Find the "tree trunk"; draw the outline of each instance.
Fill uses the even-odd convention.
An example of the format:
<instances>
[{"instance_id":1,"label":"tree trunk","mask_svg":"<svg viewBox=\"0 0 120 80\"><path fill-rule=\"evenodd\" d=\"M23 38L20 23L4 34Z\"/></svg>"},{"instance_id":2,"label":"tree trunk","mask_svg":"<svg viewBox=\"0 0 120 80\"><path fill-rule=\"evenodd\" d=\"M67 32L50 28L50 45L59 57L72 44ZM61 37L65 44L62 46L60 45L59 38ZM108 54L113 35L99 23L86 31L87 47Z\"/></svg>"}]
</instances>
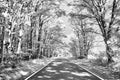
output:
<instances>
[{"instance_id":1,"label":"tree trunk","mask_svg":"<svg viewBox=\"0 0 120 80\"><path fill-rule=\"evenodd\" d=\"M4 49L4 31L5 27L3 25L2 27L2 31L0 43L1 44L0 47L1 59L0 61L2 65L4 61L3 62L4 58L3 49L4 51L3 47Z\"/></svg>"},{"instance_id":2,"label":"tree trunk","mask_svg":"<svg viewBox=\"0 0 120 80\"><path fill-rule=\"evenodd\" d=\"M41 40L42 31L43 23L41 21L41 17L40 15L38 21L39 19L39 25L38 38L38 42L42 41ZM41 44L38 44L37 49L37 51L40 56L38 57L41 57L41 51L42 53L41 49L42 50L41 48Z\"/></svg>"},{"instance_id":3,"label":"tree trunk","mask_svg":"<svg viewBox=\"0 0 120 80\"><path fill-rule=\"evenodd\" d=\"M84 47L82 48L84 48L83 50L84 54L83 52L83 57L84 57L88 56L86 54L86 43L85 34L84 32L83 39L83 43Z\"/></svg>"},{"instance_id":4,"label":"tree trunk","mask_svg":"<svg viewBox=\"0 0 120 80\"><path fill-rule=\"evenodd\" d=\"M39 29L38 38L38 42L42 41L41 40L41 29ZM40 48L40 43L38 43L37 50L38 54L41 54L41 48L40 50L41 46Z\"/></svg>"},{"instance_id":5,"label":"tree trunk","mask_svg":"<svg viewBox=\"0 0 120 80\"><path fill-rule=\"evenodd\" d=\"M43 56L45 56L45 46L43 49Z\"/></svg>"},{"instance_id":6,"label":"tree trunk","mask_svg":"<svg viewBox=\"0 0 120 80\"><path fill-rule=\"evenodd\" d=\"M32 35L33 29L31 29L30 36L29 48L30 49L32 49Z\"/></svg>"},{"instance_id":7,"label":"tree trunk","mask_svg":"<svg viewBox=\"0 0 120 80\"><path fill-rule=\"evenodd\" d=\"M79 47L78 48L79 56L80 58L82 54L81 51L81 46L80 42L81 44L80 39L79 37Z\"/></svg>"},{"instance_id":8,"label":"tree trunk","mask_svg":"<svg viewBox=\"0 0 120 80\"><path fill-rule=\"evenodd\" d=\"M22 53L21 47L22 43L22 38L23 34L24 34L22 29L20 29L19 34L19 39L18 37L19 40L17 52L16 51L17 54Z\"/></svg>"},{"instance_id":9,"label":"tree trunk","mask_svg":"<svg viewBox=\"0 0 120 80\"><path fill-rule=\"evenodd\" d=\"M106 50L107 60L108 58L107 62L108 64L112 62L113 62L112 57L110 53L111 53L111 49L109 45L108 44L106 39L104 39Z\"/></svg>"},{"instance_id":10,"label":"tree trunk","mask_svg":"<svg viewBox=\"0 0 120 80\"><path fill-rule=\"evenodd\" d=\"M21 48L21 41L22 43L21 39L19 39L18 48L16 53L18 53L16 54L22 53Z\"/></svg>"}]
</instances>

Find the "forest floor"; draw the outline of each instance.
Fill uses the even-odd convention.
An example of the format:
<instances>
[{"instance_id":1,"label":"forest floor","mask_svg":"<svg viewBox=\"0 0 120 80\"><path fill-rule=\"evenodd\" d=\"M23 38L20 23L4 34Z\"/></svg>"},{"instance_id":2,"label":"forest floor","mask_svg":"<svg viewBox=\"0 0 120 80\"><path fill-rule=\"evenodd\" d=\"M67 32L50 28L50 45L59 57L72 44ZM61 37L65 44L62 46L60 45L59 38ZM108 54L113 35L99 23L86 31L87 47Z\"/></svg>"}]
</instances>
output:
<instances>
[{"instance_id":1,"label":"forest floor","mask_svg":"<svg viewBox=\"0 0 120 80\"><path fill-rule=\"evenodd\" d=\"M120 71L113 71L110 67L106 66L100 66L96 65L92 62L90 60L84 59L79 59L75 60L72 60L72 62L77 64L84 68L88 69L90 71L95 74L96 74L101 77L105 79L106 80L120 80Z\"/></svg>"},{"instance_id":2,"label":"forest floor","mask_svg":"<svg viewBox=\"0 0 120 80\"><path fill-rule=\"evenodd\" d=\"M14 68L9 67L11 68L0 68L1 69L0 72L0 80L21 80L21 76L22 78L22 80L23 80L30 75L38 70L42 68L47 64L53 60L51 59L46 58L42 59L37 59L26 61L21 61L17 67L13 69Z\"/></svg>"}]
</instances>

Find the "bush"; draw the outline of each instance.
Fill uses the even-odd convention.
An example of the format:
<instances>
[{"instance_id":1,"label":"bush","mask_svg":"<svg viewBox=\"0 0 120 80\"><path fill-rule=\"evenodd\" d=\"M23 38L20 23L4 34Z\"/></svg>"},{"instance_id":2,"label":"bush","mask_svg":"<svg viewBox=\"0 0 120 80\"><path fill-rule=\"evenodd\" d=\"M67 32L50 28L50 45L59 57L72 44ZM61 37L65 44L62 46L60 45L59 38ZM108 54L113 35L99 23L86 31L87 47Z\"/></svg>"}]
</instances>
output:
<instances>
[{"instance_id":1,"label":"bush","mask_svg":"<svg viewBox=\"0 0 120 80\"><path fill-rule=\"evenodd\" d=\"M92 61L93 65L104 66L108 65L107 64L107 58L105 54L105 52L100 52L100 54L96 57L98 58Z\"/></svg>"},{"instance_id":2,"label":"bush","mask_svg":"<svg viewBox=\"0 0 120 80\"><path fill-rule=\"evenodd\" d=\"M110 70L112 75L117 79L120 79L120 62L116 62L118 63L115 62L113 64L112 62L109 66L109 70Z\"/></svg>"}]
</instances>

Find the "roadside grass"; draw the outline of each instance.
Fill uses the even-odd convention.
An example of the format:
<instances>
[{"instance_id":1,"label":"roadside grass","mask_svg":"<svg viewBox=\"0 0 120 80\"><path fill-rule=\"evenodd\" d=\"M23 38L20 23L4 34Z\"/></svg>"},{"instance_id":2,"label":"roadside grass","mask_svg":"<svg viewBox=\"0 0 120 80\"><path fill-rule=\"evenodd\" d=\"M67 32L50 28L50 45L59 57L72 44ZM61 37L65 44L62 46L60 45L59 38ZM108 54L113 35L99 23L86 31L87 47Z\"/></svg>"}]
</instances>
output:
<instances>
[{"instance_id":1,"label":"roadside grass","mask_svg":"<svg viewBox=\"0 0 120 80\"><path fill-rule=\"evenodd\" d=\"M116 72L115 69L114 70L113 65L115 65L115 63L112 64L108 66L100 65L98 61L97 63L96 60L91 60L93 61L86 59L79 59L75 60L72 60L72 62L77 64L87 69L92 72L105 79L106 80L119 80L120 78L120 71L117 70ZM99 65L97 65L98 62ZM119 67L120 67L120 66L119 65Z\"/></svg>"},{"instance_id":2,"label":"roadside grass","mask_svg":"<svg viewBox=\"0 0 120 80\"><path fill-rule=\"evenodd\" d=\"M45 58L41 59L37 59L26 61L22 61L18 64L16 68L10 68L12 67L5 68L1 68L0 73L0 80L23 80L30 75L35 72L39 69L45 66L45 64L49 63L49 62L52 60L48 58Z\"/></svg>"}]
</instances>

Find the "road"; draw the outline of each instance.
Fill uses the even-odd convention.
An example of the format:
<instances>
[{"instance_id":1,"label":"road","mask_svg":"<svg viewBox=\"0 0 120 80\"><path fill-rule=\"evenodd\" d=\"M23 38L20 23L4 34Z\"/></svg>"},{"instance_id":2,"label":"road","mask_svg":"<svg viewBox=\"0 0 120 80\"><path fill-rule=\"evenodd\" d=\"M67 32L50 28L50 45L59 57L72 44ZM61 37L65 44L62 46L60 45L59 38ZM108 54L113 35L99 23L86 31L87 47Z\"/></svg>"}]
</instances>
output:
<instances>
[{"instance_id":1,"label":"road","mask_svg":"<svg viewBox=\"0 0 120 80\"><path fill-rule=\"evenodd\" d=\"M101 79L85 70L79 66L73 63L69 62L69 60L65 59L57 59L51 63L40 71L27 79L25 80L101 80Z\"/></svg>"}]
</instances>

